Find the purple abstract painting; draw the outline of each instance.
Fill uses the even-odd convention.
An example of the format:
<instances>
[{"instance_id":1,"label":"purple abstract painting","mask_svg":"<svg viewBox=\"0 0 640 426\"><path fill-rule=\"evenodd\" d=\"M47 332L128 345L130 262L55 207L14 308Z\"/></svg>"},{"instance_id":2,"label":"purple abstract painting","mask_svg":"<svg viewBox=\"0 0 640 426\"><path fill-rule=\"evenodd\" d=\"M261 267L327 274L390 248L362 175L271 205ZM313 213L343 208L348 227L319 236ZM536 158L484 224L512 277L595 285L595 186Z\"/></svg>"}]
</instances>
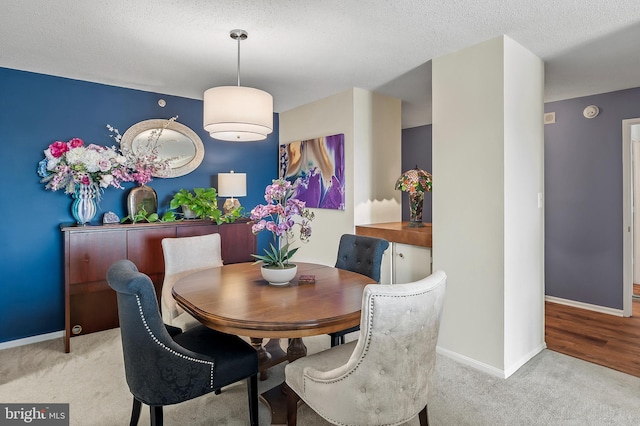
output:
<instances>
[{"instance_id":1,"label":"purple abstract painting","mask_svg":"<svg viewBox=\"0 0 640 426\"><path fill-rule=\"evenodd\" d=\"M306 202L306 206L312 208L320 208L345 210L344 154L344 133L335 135L300 141L291 142L280 146L280 154L279 177L284 178L297 186L295 197Z\"/></svg>"}]
</instances>

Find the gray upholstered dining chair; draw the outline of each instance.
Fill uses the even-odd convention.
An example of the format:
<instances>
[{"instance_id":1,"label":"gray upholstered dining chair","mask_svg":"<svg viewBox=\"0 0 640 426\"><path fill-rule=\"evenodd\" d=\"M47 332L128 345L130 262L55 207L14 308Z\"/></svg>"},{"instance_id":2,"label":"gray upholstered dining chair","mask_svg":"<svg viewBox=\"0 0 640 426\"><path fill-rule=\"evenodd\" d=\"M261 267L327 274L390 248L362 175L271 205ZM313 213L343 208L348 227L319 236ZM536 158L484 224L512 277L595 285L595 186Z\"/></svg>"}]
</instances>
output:
<instances>
[{"instance_id":1,"label":"gray upholstered dining chair","mask_svg":"<svg viewBox=\"0 0 640 426\"><path fill-rule=\"evenodd\" d=\"M365 275L380 283L382 257L385 251L389 246L388 241L378 238L348 234L341 235L338 251L337 260L335 266L337 268L347 270ZM345 330L330 333L331 341L331 346L335 346L341 343L344 343L345 335L359 330L359 325Z\"/></svg>"},{"instance_id":2,"label":"gray upholstered dining chair","mask_svg":"<svg viewBox=\"0 0 640 426\"><path fill-rule=\"evenodd\" d=\"M288 425L296 425L298 402L301 399L322 417L333 424L346 425L399 425L419 415L421 426L428 425L427 406L435 365L437 340L446 284L446 273L437 270L430 276L410 284L380 285L368 285L365 289L362 304L360 339L294 361L285 367L285 380L290 389L287 396Z\"/></svg>"},{"instance_id":3,"label":"gray upholstered dining chair","mask_svg":"<svg viewBox=\"0 0 640 426\"><path fill-rule=\"evenodd\" d=\"M221 256L221 239L218 233L199 236L172 238L165 238L161 241L164 256L165 272L161 296L161 309L163 321L167 324L178 327L185 331L192 327L198 326L200 322L176 304L171 292L174 284L181 278L191 273L213 267L218 267L224 265Z\"/></svg>"},{"instance_id":4,"label":"gray upholstered dining chair","mask_svg":"<svg viewBox=\"0 0 640 426\"><path fill-rule=\"evenodd\" d=\"M121 260L110 266L107 275L108 284L117 292L117 298L126 380L133 397L133 406L130 424L135 426L139 420L142 402L150 406L151 425L161 426L163 418L162 407L186 401L217 390L232 383L247 379L250 425L258 426L258 407L257 384L258 362L257 353L254 348L239 337L215 331L201 325L184 332L175 327L165 326L160 315L154 287L149 277L139 271L130 260Z\"/></svg>"}]
</instances>

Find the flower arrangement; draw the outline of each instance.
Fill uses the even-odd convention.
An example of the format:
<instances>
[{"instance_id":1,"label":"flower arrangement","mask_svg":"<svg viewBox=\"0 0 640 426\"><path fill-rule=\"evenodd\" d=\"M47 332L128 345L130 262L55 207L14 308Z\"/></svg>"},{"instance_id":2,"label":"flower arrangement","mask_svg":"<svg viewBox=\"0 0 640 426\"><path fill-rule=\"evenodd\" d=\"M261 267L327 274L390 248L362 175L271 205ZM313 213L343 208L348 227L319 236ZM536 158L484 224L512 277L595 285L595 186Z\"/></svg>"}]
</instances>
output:
<instances>
[{"instance_id":1,"label":"flower arrangement","mask_svg":"<svg viewBox=\"0 0 640 426\"><path fill-rule=\"evenodd\" d=\"M170 170L170 163L171 159L164 158L160 158L158 151L160 137L165 129L174 121L179 117L175 116L167 120L162 129L153 129L150 133L146 141L136 141L135 147L128 148L124 147L120 144L122 137L118 130L107 123L107 129L111 132L111 136L120 146L120 150L126 159L126 166L130 171L131 179L141 185L144 185L150 182L154 176L166 176Z\"/></svg>"},{"instance_id":2,"label":"flower arrangement","mask_svg":"<svg viewBox=\"0 0 640 426\"><path fill-rule=\"evenodd\" d=\"M254 235L264 230L270 231L274 237L269 249L265 249L265 255L252 255L257 261L262 261L264 265L276 268L287 268L293 255L297 252L298 248L291 248L291 241L295 236L294 228L299 225L299 237L302 242L308 242L311 236L310 222L316 217L313 212L306 208L306 203L294 198L295 188L292 184L284 179L272 180L272 184L267 186L265 190L265 197L266 205L259 205L251 210L252 231ZM296 223L296 217L300 219Z\"/></svg>"},{"instance_id":3,"label":"flower arrangement","mask_svg":"<svg viewBox=\"0 0 640 426\"><path fill-rule=\"evenodd\" d=\"M67 142L55 141L44 152L45 158L38 163L38 175L42 178L41 182L46 184L45 188L54 191L62 189L68 194L74 194L77 185L85 185L91 187L99 197L100 190L111 186L122 189L121 182L131 180L125 165L126 159L113 147L106 147L93 144L85 146L84 141L78 138L73 138Z\"/></svg>"},{"instance_id":4,"label":"flower arrangement","mask_svg":"<svg viewBox=\"0 0 640 426\"><path fill-rule=\"evenodd\" d=\"M418 169L416 165L416 168L406 171L400 176L396 182L395 189L410 193L421 192L430 192L432 188L432 175L426 171Z\"/></svg>"}]
</instances>

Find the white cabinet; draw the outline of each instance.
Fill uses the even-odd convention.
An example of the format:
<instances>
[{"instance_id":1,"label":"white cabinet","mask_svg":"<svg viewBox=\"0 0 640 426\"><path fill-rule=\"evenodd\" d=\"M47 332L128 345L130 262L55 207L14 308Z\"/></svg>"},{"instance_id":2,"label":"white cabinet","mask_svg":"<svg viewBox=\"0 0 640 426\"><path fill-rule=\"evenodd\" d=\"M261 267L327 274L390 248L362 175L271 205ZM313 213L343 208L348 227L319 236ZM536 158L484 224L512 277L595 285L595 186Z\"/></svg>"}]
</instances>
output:
<instances>
[{"instance_id":1,"label":"white cabinet","mask_svg":"<svg viewBox=\"0 0 640 426\"><path fill-rule=\"evenodd\" d=\"M410 245L398 243L393 243L394 254L393 283L406 283L419 280L431 274L431 248Z\"/></svg>"},{"instance_id":2,"label":"white cabinet","mask_svg":"<svg viewBox=\"0 0 640 426\"><path fill-rule=\"evenodd\" d=\"M431 274L432 264L431 248L432 238L432 225L426 223L424 227L416 228L409 227L408 222L391 222L356 226L356 234L386 239L391 244L383 256L381 272L381 284L407 283L419 280Z\"/></svg>"}]
</instances>

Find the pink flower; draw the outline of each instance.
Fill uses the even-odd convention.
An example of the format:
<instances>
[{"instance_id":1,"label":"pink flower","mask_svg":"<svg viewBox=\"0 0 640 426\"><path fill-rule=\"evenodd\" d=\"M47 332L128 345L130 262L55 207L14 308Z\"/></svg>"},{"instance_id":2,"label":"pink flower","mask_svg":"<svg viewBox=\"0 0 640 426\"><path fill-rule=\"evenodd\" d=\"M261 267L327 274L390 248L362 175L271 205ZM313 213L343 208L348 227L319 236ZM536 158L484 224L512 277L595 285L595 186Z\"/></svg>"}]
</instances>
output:
<instances>
[{"instance_id":1,"label":"pink flower","mask_svg":"<svg viewBox=\"0 0 640 426\"><path fill-rule=\"evenodd\" d=\"M251 210L252 232L256 234L266 229L273 234L273 242L270 249L265 249L265 256L252 255L267 265L283 267L299 248L291 249L289 244L294 237L294 229L296 225L300 226L300 240L304 242L310 241L311 229L309 222L314 219L314 214L307 209L305 202L292 198L295 193L295 187L289 182L284 179L277 179L265 188L265 195L266 205L258 205ZM302 221L296 222L295 217L300 217Z\"/></svg>"},{"instance_id":2,"label":"pink flower","mask_svg":"<svg viewBox=\"0 0 640 426\"><path fill-rule=\"evenodd\" d=\"M78 138L72 138L69 142L69 147L71 148L75 148L83 146L84 144L83 140L82 140Z\"/></svg>"},{"instance_id":3,"label":"pink flower","mask_svg":"<svg viewBox=\"0 0 640 426\"><path fill-rule=\"evenodd\" d=\"M259 233L261 231L266 228L265 227L267 222L265 220L261 220L261 221L256 223L252 225L252 232L255 234Z\"/></svg>"},{"instance_id":4,"label":"pink flower","mask_svg":"<svg viewBox=\"0 0 640 426\"><path fill-rule=\"evenodd\" d=\"M68 150L69 152L69 147L65 142L57 141L48 146L51 154L54 158L59 158L63 156Z\"/></svg>"},{"instance_id":5,"label":"pink flower","mask_svg":"<svg viewBox=\"0 0 640 426\"><path fill-rule=\"evenodd\" d=\"M269 231L277 234L277 228L278 228L277 224L271 221L269 221L268 223L267 221L265 228Z\"/></svg>"},{"instance_id":6,"label":"pink flower","mask_svg":"<svg viewBox=\"0 0 640 426\"><path fill-rule=\"evenodd\" d=\"M106 172L110 170L111 168L111 163L109 159L105 158L100 158L98 161L98 166L101 172Z\"/></svg>"},{"instance_id":7,"label":"pink flower","mask_svg":"<svg viewBox=\"0 0 640 426\"><path fill-rule=\"evenodd\" d=\"M140 167L132 174L133 179L141 185L144 185L152 180L152 175L151 170Z\"/></svg>"}]
</instances>

